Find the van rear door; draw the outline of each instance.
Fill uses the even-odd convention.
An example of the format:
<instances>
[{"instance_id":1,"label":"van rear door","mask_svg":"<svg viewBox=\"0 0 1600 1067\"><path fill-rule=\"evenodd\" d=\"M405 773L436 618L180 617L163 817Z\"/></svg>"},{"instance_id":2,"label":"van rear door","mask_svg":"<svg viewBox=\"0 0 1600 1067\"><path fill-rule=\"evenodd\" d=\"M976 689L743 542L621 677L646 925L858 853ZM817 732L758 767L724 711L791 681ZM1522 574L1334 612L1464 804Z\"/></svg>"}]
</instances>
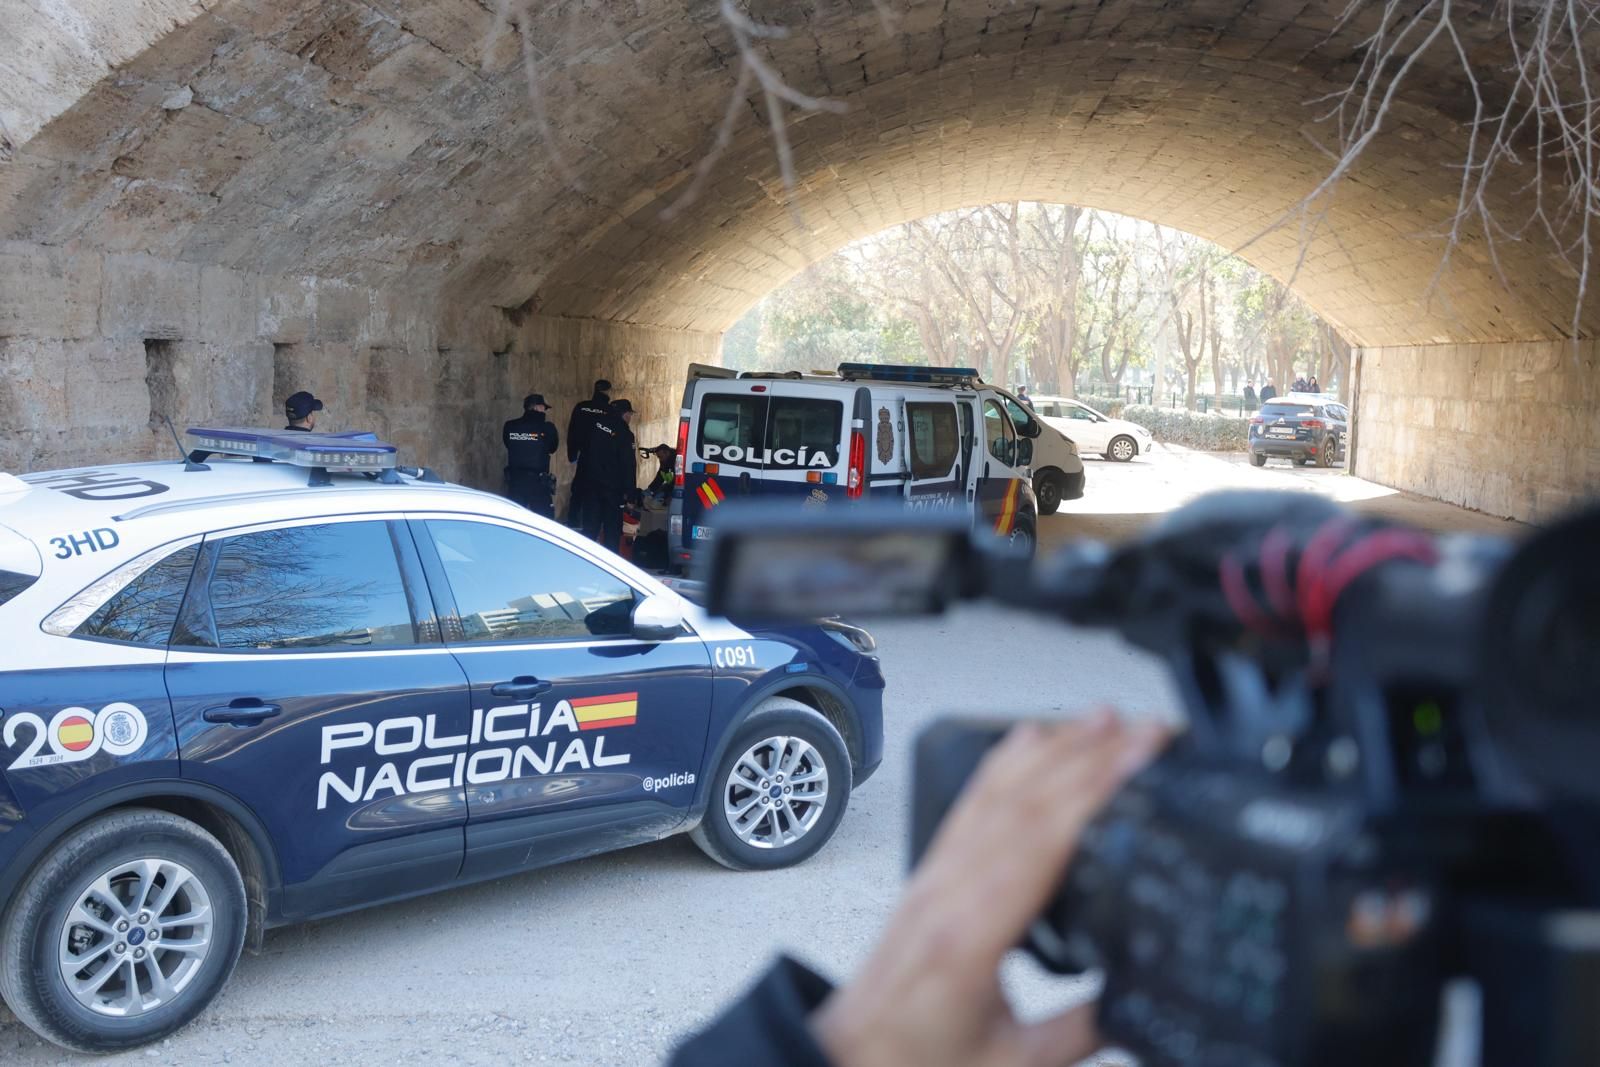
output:
<instances>
[{"instance_id":1,"label":"van rear door","mask_svg":"<svg viewBox=\"0 0 1600 1067\"><path fill-rule=\"evenodd\" d=\"M812 498L824 503L836 496L843 500L847 474L852 391L836 386L785 381L741 379L727 382L699 381L688 429L684 471L682 544L687 548L709 539L715 526L713 512L731 499L765 497Z\"/></svg>"}]
</instances>

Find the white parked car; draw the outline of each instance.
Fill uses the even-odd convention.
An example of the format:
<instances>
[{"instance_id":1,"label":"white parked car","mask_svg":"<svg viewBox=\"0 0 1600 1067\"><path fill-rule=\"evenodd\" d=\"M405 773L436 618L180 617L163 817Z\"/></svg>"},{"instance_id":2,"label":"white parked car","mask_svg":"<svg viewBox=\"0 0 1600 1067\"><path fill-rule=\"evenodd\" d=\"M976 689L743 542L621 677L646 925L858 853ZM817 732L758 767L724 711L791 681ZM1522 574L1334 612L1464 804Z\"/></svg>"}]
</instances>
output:
<instances>
[{"instance_id":1,"label":"white parked car","mask_svg":"<svg viewBox=\"0 0 1600 1067\"><path fill-rule=\"evenodd\" d=\"M1074 399L1054 396L1031 397L1031 408L1047 423L1058 429L1077 444L1080 454L1099 454L1108 459L1125 462L1155 447L1148 429L1129 421L1110 418Z\"/></svg>"}]
</instances>

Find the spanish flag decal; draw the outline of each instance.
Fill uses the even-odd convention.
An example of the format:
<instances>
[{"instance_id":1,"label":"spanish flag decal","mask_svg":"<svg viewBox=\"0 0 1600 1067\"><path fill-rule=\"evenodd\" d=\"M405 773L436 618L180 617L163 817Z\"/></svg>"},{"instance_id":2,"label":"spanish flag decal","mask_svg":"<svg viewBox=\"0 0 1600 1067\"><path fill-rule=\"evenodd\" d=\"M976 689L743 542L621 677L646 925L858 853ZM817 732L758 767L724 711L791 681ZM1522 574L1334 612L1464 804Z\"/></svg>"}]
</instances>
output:
<instances>
[{"instance_id":1,"label":"spanish flag decal","mask_svg":"<svg viewBox=\"0 0 1600 1067\"><path fill-rule=\"evenodd\" d=\"M715 478L709 478L697 489L697 494L705 507L712 508L719 504L725 499L725 495L718 484Z\"/></svg>"},{"instance_id":2,"label":"spanish flag decal","mask_svg":"<svg viewBox=\"0 0 1600 1067\"><path fill-rule=\"evenodd\" d=\"M637 714L637 692L631 692L576 699L569 701L582 731L634 725Z\"/></svg>"},{"instance_id":3,"label":"spanish flag decal","mask_svg":"<svg viewBox=\"0 0 1600 1067\"><path fill-rule=\"evenodd\" d=\"M996 526L996 532L1002 536L1009 536L1014 529L1021 484L1020 479L1012 479L1003 500L1002 507Z\"/></svg>"}]
</instances>

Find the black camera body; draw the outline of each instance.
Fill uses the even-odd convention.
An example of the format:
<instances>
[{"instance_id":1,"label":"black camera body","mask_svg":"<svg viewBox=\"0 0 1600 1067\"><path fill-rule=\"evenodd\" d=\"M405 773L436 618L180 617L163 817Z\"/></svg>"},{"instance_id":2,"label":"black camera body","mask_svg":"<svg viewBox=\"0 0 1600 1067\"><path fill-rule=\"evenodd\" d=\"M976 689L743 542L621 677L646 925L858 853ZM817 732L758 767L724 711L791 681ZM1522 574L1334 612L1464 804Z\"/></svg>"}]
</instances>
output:
<instances>
[{"instance_id":1,"label":"black camera body","mask_svg":"<svg viewBox=\"0 0 1600 1067\"><path fill-rule=\"evenodd\" d=\"M856 609L873 602L871 573L883 572L881 602L898 615L979 596L1114 630L1166 660L1185 704L1187 729L1154 764L1130 781L1086 830L1057 894L1029 931L1026 948L1052 971L1105 973L1098 1018L1103 1035L1155 1067L1417 1067L1437 1062L1488 1067L1595 1067L1600 1058L1600 658L1600 508L1558 525L1516 549L1495 540L1442 539L1360 518L1300 494L1219 494L1179 510L1137 542L1113 550L1083 545L1036 569L975 544L955 519L940 523L888 515L777 527L723 523L711 603L759 615L760 603L737 604L741 573L773 574L757 546L780 546L796 590L762 588L770 614L815 600L799 560L807 553L857 561ZM917 859L1006 723L953 718L927 729L915 749L912 858Z\"/></svg>"}]
</instances>

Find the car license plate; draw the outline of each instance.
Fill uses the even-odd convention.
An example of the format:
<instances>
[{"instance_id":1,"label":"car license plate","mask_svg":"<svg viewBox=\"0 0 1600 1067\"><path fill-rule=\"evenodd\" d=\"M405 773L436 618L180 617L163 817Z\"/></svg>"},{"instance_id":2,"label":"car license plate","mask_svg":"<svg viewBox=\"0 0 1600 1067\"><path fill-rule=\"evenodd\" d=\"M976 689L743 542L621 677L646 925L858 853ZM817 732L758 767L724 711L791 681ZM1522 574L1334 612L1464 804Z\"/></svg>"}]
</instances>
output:
<instances>
[{"instance_id":1,"label":"car license plate","mask_svg":"<svg viewBox=\"0 0 1600 1067\"><path fill-rule=\"evenodd\" d=\"M1296 432L1290 428L1273 428L1268 431L1269 436L1284 438L1293 438Z\"/></svg>"},{"instance_id":2,"label":"car license plate","mask_svg":"<svg viewBox=\"0 0 1600 1067\"><path fill-rule=\"evenodd\" d=\"M691 540L700 541L710 540L713 535L713 531L710 527L698 525L691 526Z\"/></svg>"}]
</instances>

